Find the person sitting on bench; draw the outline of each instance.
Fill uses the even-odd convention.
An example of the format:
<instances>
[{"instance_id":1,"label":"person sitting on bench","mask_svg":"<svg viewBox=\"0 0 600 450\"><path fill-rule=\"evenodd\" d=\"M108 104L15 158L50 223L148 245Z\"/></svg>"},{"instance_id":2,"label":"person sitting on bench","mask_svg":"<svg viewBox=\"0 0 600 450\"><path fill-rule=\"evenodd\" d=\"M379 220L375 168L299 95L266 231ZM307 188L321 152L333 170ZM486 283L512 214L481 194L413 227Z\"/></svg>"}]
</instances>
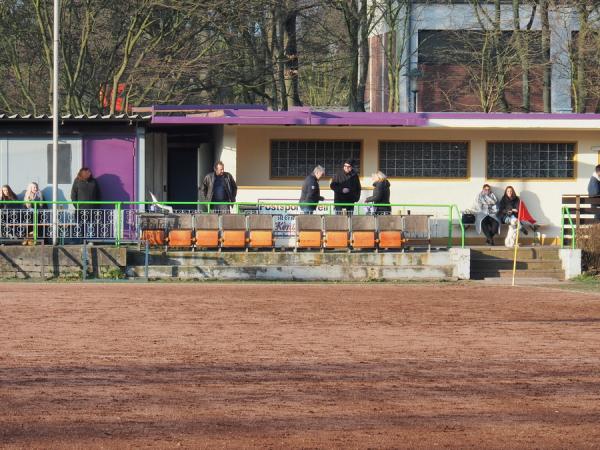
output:
<instances>
[{"instance_id":1,"label":"person sitting on bench","mask_svg":"<svg viewBox=\"0 0 600 450\"><path fill-rule=\"evenodd\" d=\"M497 215L498 209L497 205L498 201L489 184L484 184L482 190L477 196L475 202L476 219L475 222L476 230L478 234L483 233L486 237L486 244L494 246L494 236L498 234L500 223Z\"/></svg>"}]
</instances>

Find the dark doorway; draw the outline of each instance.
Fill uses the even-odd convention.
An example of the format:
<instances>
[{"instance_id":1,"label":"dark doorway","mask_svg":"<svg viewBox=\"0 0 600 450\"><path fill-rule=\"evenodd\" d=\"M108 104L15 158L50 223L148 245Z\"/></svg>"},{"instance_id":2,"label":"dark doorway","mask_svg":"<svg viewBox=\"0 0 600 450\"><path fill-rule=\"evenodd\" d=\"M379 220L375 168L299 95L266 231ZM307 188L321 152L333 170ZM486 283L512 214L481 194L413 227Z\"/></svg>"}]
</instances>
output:
<instances>
[{"instance_id":1,"label":"dark doorway","mask_svg":"<svg viewBox=\"0 0 600 450\"><path fill-rule=\"evenodd\" d=\"M169 146L167 160L167 178L168 182L167 191L167 201L186 202L198 202L198 147L179 146L173 147ZM177 205L173 209L196 209L196 205Z\"/></svg>"}]
</instances>

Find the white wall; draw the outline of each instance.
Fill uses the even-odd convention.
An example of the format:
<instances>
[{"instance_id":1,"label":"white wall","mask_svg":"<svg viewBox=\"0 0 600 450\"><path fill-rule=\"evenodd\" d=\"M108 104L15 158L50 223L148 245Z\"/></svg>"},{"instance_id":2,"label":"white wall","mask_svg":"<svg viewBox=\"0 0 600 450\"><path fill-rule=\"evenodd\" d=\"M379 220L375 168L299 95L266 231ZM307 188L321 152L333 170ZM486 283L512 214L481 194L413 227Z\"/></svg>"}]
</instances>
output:
<instances>
[{"instance_id":1,"label":"white wall","mask_svg":"<svg viewBox=\"0 0 600 450\"><path fill-rule=\"evenodd\" d=\"M52 200L52 187L48 178L47 144L52 144L52 140L48 138L5 138L0 138L0 185L9 184L17 195L22 198L29 183L33 181L38 183L46 200ZM82 164L82 139L77 137L59 139L59 144L71 144L71 162L70 167L71 177L69 183L58 184L58 200L69 200L72 182Z\"/></svg>"},{"instance_id":2,"label":"white wall","mask_svg":"<svg viewBox=\"0 0 600 450\"><path fill-rule=\"evenodd\" d=\"M464 140L470 142L470 165L468 179L391 179L392 203L454 203L462 210L472 207L475 197L485 182L489 182L500 196L505 186L513 185L536 219L545 224L548 236L555 238L560 236L562 194L586 193L588 181L594 167L598 162L598 148L600 144L600 131L535 129L444 128L438 124L438 128L426 128L308 127L239 127L237 133L237 170L236 177L240 190L238 196L238 201L255 201L259 199L299 199L302 179L270 179L270 139L337 139L360 140L363 144L362 185L367 188L371 187L370 174L378 169L378 144L380 140ZM491 141L518 141L577 142L576 169L577 178L554 180L487 180L486 175L486 142ZM411 208L415 212L432 212L440 217L439 225L433 232L440 236L448 235L443 219L447 212L437 209L427 211ZM322 196L332 198L328 178L321 181ZM363 198L370 194L366 188L363 192ZM330 172L335 168L325 168Z\"/></svg>"}]
</instances>

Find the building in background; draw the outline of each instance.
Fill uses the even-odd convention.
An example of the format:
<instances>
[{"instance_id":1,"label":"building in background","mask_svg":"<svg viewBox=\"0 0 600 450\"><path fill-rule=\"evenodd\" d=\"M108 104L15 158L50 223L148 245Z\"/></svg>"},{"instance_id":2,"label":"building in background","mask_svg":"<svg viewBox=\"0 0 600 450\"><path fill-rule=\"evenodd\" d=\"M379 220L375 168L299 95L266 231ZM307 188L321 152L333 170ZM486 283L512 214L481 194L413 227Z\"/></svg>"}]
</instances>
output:
<instances>
[{"instance_id":1,"label":"building in background","mask_svg":"<svg viewBox=\"0 0 600 450\"><path fill-rule=\"evenodd\" d=\"M599 64L597 52L599 35L594 13L585 14L569 2L522 2L516 19L512 1L484 2L459 1L405 0L390 1L372 0L371 7L376 9L370 45L370 59L367 96L370 111L416 111L597 112L599 94L597 70ZM550 7L546 15L542 5L560 3L562 7Z\"/></svg>"}]
</instances>

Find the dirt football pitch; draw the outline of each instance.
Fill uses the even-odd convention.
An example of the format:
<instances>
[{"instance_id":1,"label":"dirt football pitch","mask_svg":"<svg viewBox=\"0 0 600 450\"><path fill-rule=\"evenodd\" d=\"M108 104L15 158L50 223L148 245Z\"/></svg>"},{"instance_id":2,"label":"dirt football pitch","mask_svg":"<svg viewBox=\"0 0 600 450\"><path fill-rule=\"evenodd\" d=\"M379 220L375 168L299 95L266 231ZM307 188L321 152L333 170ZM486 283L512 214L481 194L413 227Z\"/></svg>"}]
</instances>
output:
<instances>
[{"instance_id":1,"label":"dirt football pitch","mask_svg":"<svg viewBox=\"0 0 600 450\"><path fill-rule=\"evenodd\" d=\"M556 289L496 287L476 284L193 284L59 284L1 283L0 288L0 447L5 448L366 448L600 448L600 294L576 293Z\"/></svg>"}]
</instances>

